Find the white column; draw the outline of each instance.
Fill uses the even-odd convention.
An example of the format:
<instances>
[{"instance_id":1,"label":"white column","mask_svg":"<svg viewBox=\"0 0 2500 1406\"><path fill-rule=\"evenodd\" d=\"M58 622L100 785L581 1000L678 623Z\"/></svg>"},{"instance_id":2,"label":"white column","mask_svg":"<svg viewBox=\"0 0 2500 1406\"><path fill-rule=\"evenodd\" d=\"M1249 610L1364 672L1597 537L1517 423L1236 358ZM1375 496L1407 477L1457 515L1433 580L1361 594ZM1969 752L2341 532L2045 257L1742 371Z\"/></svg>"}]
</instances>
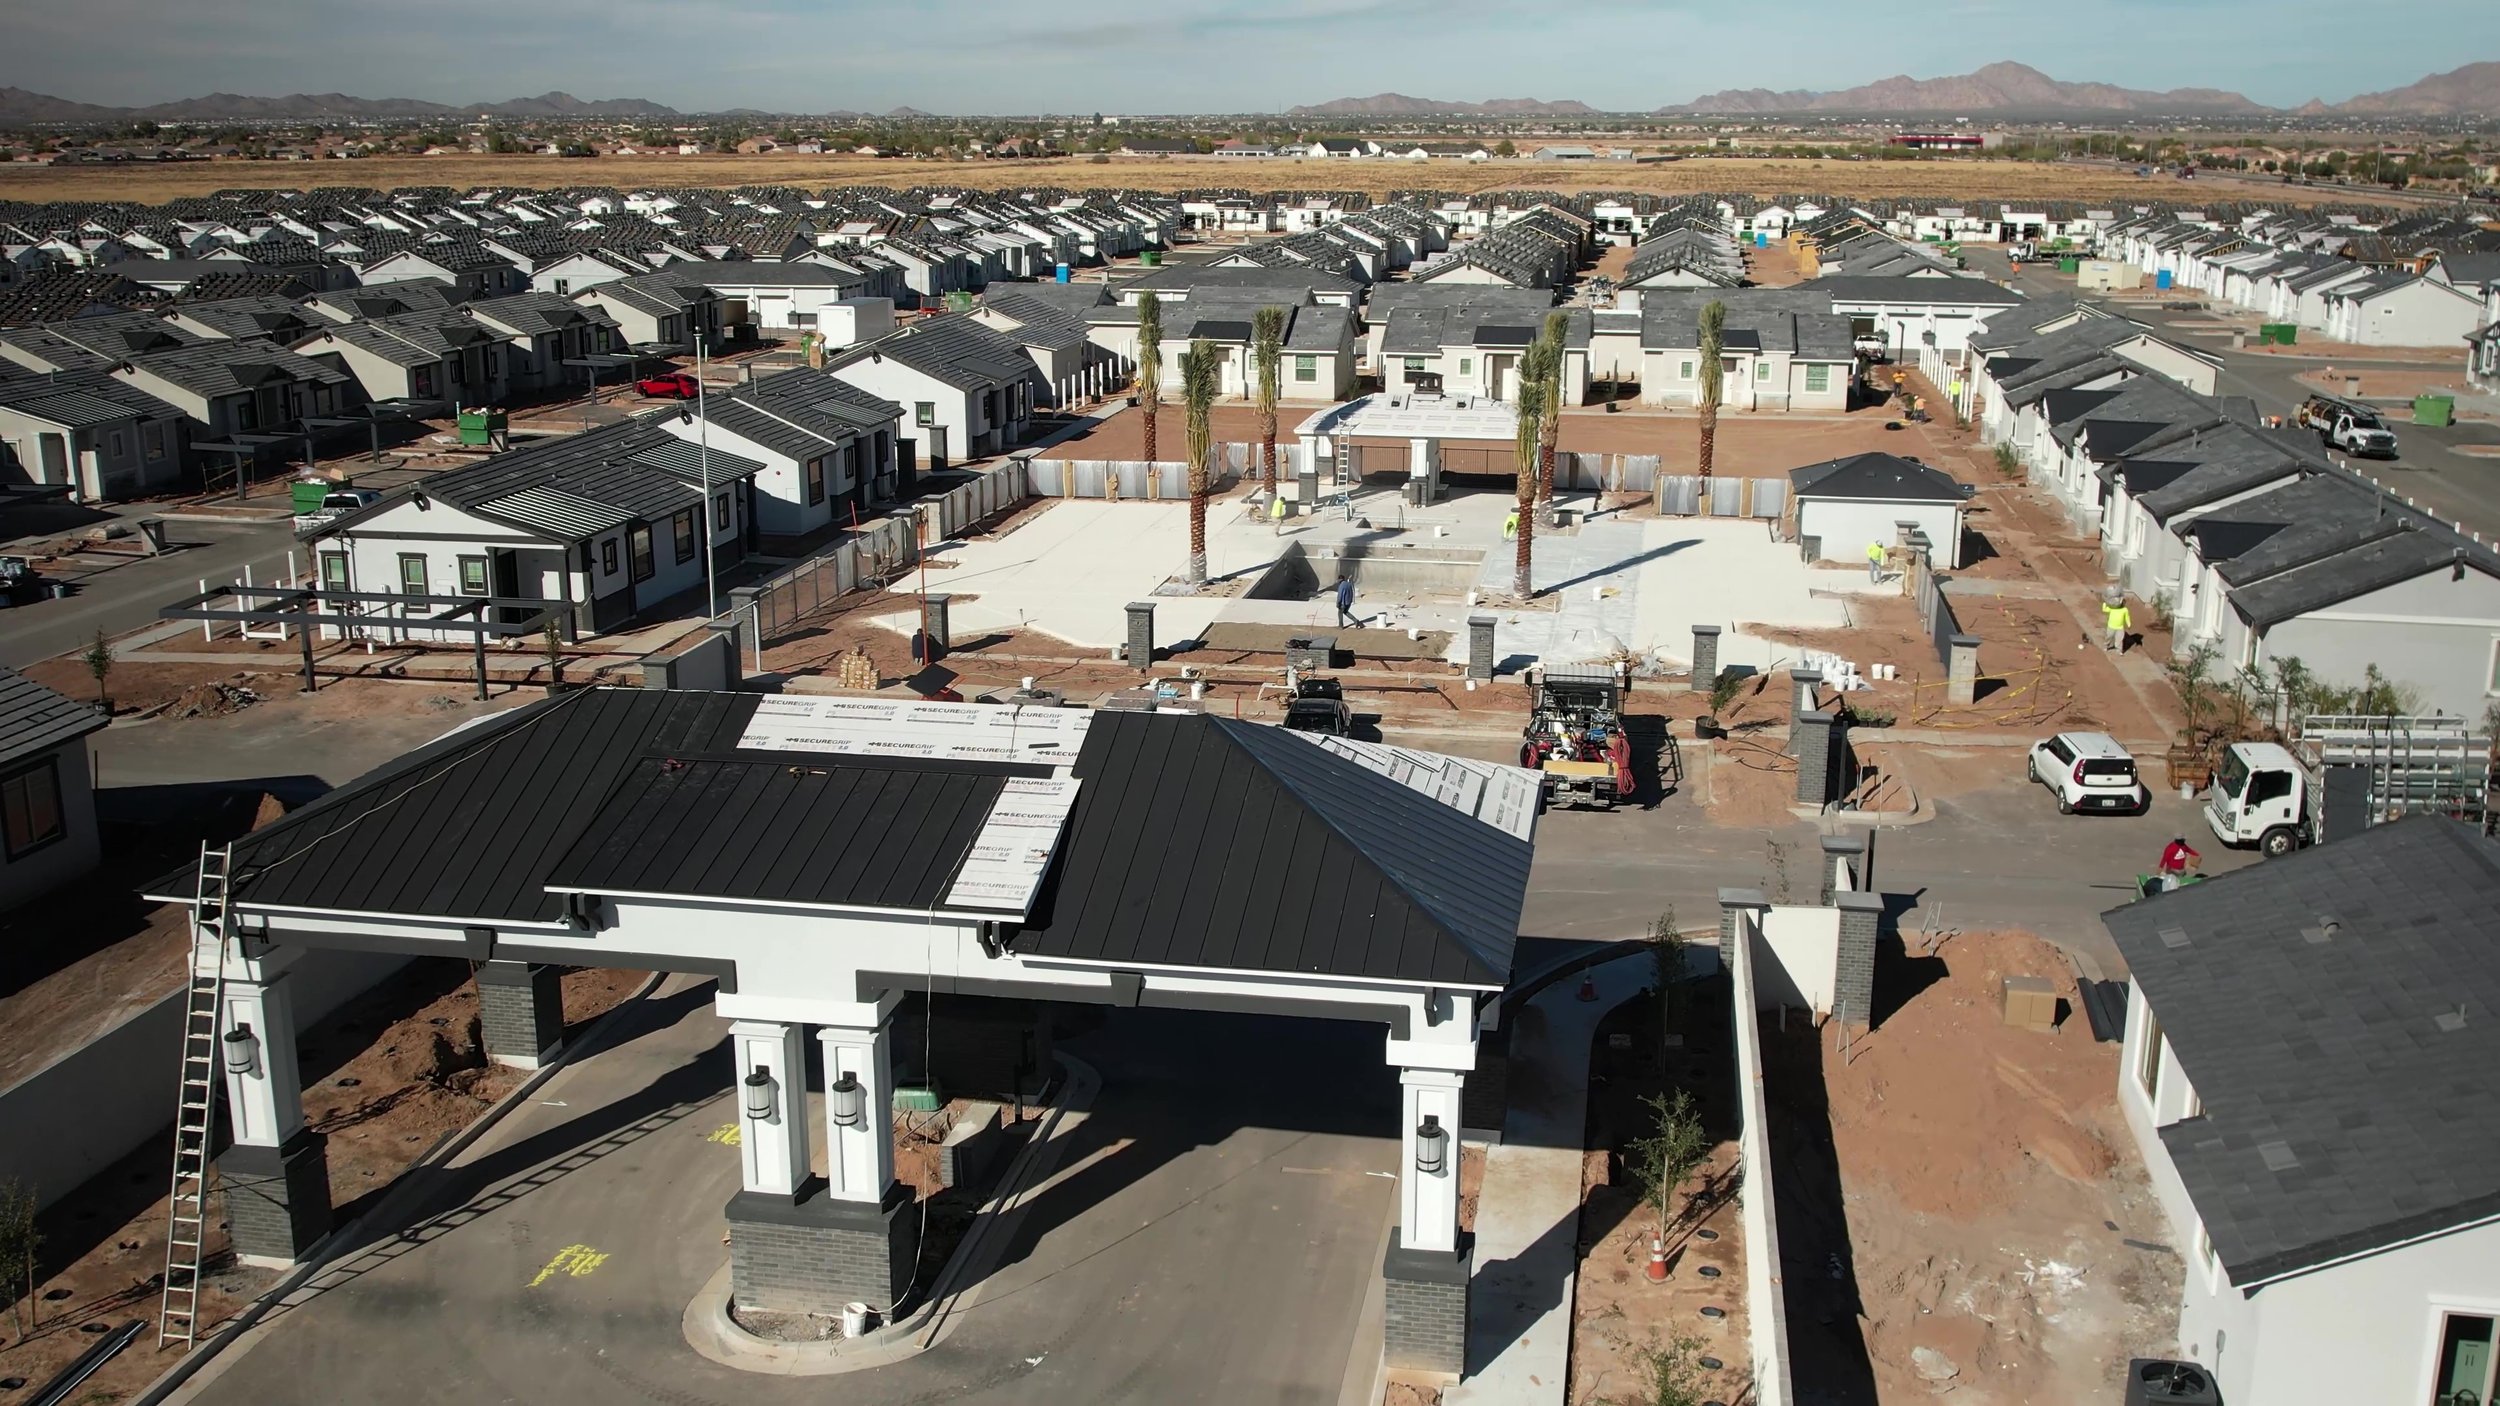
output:
<instances>
[{"instance_id":1,"label":"white column","mask_svg":"<svg viewBox=\"0 0 2500 1406\"><path fill-rule=\"evenodd\" d=\"M1401 1161L1398 1170L1400 1190L1400 1243L1408 1250L1453 1251L1456 1246L1459 1192L1461 1073L1441 1069L1401 1068L1402 1095ZM1418 1170L1419 1132L1429 1118L1447 1135L1440 1142L1443 1166L1436 1174Z\"/></svg>"},{"instance_id":2,"label":"white column","mask_svg":"<svg viewBox=\"0 0 2500 1406\"><path fill-rule=\"evenodd\" d=\"M284 972L266 972L257 978L228 974L219 1029L221 1036L249 1032L250 1066L240 1072L232 1067L231 1051L240 1043L220 1038L217 1058L224 1073L234 1144L278 1148L303 1127L302 1099L291 991Z\"/></svg>"},{"instance_id":3,"label":"white column","mask_svg":"<svg viewBox=\"0 0 2500 1406\"><path fill-rule=\"evenodd\" d=\"M891 1135L891 1102L893 1094L890 1061L889 1025L882 1019L874 1028L826 1026L817 1031L823 1046L827 1094L829 1195L839 1201L878 1203L894 1180ZM846 1074L861 1086L861 1115L855 1127L840 1126L833 1111L834 1087Z\"/></svg>"},{"instance_id":4,"label":"white column","mask_svg":"<svg viewBox=\"0 0 2500 1406\"><path fill-rule=\"evenodd\" d=\"M739 1108L742 1185L748 1191L793 1197L810 1174L810 1161L803 1026L790 1022L739 1020L730 1025L736 1079L733 1094ZM746 1081L760 1070L769 1078L772 1095L770 1111L762 1119L752 1116L746 1106Z\"/></svg>"}]
</instances>

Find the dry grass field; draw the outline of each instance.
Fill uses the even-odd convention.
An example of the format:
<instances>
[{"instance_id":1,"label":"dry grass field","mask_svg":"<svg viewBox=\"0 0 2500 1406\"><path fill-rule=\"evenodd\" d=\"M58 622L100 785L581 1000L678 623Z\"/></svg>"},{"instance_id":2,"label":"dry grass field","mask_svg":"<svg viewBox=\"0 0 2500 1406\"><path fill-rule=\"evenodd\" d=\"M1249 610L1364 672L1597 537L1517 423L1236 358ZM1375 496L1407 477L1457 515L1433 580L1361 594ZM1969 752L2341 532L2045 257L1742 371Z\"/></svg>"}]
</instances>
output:
<instances>
[{"instance_id":1,"label":"dry grass field","mask_svg":"<svg viewBox=\"0 0 2500 1406\"><path fill-rule=\"evenodd\" d=\"M2065 199L2086 201L2208 198L2197 191L2289 205L2360 198L2359 193L2203 178L2194 184L2138 177L2106 167L1960 159L1865 162L1731 157L1657 164L1270 160L1246 162L1208 158L939 162L777 155L568 159L539 156L406 157L296 163L222 161L159 166L53 167L22 163L0 166L0 200L114 200L150 203L228 188L300 188L325 185L549 188L572 185L713 187L777 184L811 187L875 184L900 188L924 184L990 189L1105 187L1168 190L1215 186L1359 191L1378 196L1397 189L1685 192L1745 192L1766 196L1844 192L1856 198Z\"/></svg>"}]
</instances>

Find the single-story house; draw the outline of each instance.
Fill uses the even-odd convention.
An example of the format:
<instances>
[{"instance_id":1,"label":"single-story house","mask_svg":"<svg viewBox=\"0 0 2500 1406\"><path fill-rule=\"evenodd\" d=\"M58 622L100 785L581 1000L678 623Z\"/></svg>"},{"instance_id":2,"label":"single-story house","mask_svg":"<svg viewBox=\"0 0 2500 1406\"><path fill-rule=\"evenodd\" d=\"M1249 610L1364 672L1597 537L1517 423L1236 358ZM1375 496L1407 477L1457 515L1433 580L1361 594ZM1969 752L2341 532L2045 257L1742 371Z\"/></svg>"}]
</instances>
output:
<instances>
[{"instance_id":1,"label":"single-story house","mask_svg":"<svg viewBox=\"0 0 2500 1406\"><path fill-rule=\"evenodd\" d=\"M1869 543L1880 543L1889 549L1900 539L1903 522L1927 539L1931 563L1948 571L1959 567L1963 541L1963 518L1973 490L1933 467L1886 453L1868 452L1798 468L1789 474L1795 536L1819 541L1818 560L1863 563Z\"/></svg>"},{"instance_id":2,"label":"single-story house","mask_svg":"<svg viewBox=\"0 0 2500 1406\"><path fill-rule=\"evenodd\" d=\"M463 305L438 310L409 312L379 319L327 326L294 340L292 350L330 362L354 377L366 400L440 401L460 408L499 404L504 397L506 367L511 349L504 335L473 320Z\"/></svg>"},{"instance_id":3,"label":"single-story house","mask_svg":"<svg viewBox=\"0 0 2500 1406\"><path fill-rule=\"evenodd\" d=\"M1016 340L965 315L945 315L918 320L887 337L841 351L828 359L823 369L854 387L911 409L911 433L917 438L918 453L931 467L1006 451L1026 439L1037 394L1047 390L1032 359Z\"/></svg>"},{"instance_id":4,"label":"single-story house","mask_svg":"<svg viewBox=\"0 0 2500 1406\"><path fill-rule=\"evenodd\" d=\"M622 344L616 321L601 308L550 293L527 292L468 304L463 309L474 322L504 343L502 354L506 389L515 392L537 392L578 386L590 380L589 368L567 364L574 359L616 351Z\"/></svg>"},{"instance_id":5,"label":"single-story house","mask_svg":"<svg viewBox=\"0 0 2500 1406\"><path fill-rule=\"evenodd\" d=\"M0 668L0 912L16 907L89 872L100 859L100 839L93 799L88 737L109 725L102 709L66 697L7 668Z\"/></svg>"},{"instance_id":6,"label":"single-story house","mask_svg":"<svg viewBox=\"0 0 2500 1406\"><path fill-rule=\"evenodd\" d=\"M753 513L759 534L795 539L867 513L877 504L898 497L894 461L903 407L817 371L800 367L706 396L701 407L685 405L681 414L660 414L650 421L685 443L727 450L762 466L754 479Z\"/></svg>"},{"instance_id":7,"label":"single-story house","mask_svg":"<svg viewBox=\"0 0 2500 1406\"><path fill-rule=\"evenodd\" d=\"M2215 1400L2238 1403L2489 1402L2500 1368L2500 1157L2492 1139L2500 1087L2488 1074L2500 1057L2500 969L2491 960L2491 915L2500 909L2500 847L2465 823L2419 815L2109 911L2102 917L2129 971L2117 1100L2183 1265L2177 1351L2211 1374Z\"/></svg>"},{"instance_id":8,"label":"single-story house","mask_svg":"<svg viewBox=\"0 0 2500 1406\"><path fill-rule=\"evenodd\" d=\"M659 353L692 351L698 333L712 346L720 345L723 313L719 294L695 278L670 270L603 282L572 294L573 301L600 308L617 324L626 345Z\"/></svg>"},{"instance_id":9,"label":"single-story house","mask_svg":"<svg viewBox=\"0 0 2500 1406\"><path fill-rule=\"evenodd\" d=\"M1641 403L1666 406L1697 406L1701 396L1699 319L1710 302L1726 308L1721 343L1723 408L1735 411L1844 411L1850 407L1858 366L1847 319L1825 309L1820 295L1786 288L1733 290L1652 290L1644 296L1639 316Z\"/></svg>"},{"instance_id":10,"label":"single-story house","mask_svg":"<svg viewBox=\"0 0 2500 1406\"><path fill-rule=\"evenodd\" d=\"M72 499L81 502L111 501L170 490L180 482L186 439L183 413L175 407L99 370L0 383L0 483L70 486Z\"/></svg>"}]
</instances>

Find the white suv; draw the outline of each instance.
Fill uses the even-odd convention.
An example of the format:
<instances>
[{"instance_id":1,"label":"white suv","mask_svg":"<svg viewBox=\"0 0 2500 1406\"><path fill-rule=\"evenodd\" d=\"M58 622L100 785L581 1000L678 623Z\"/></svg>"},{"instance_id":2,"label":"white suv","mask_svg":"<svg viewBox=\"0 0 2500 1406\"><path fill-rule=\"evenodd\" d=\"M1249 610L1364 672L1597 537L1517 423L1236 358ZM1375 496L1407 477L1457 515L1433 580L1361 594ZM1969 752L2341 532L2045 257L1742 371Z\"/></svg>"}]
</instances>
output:
<instances>
[{"instance_id":1,"label":"white suv","mask_svg":"<svg viewBox=\"0 0 2500 1406\"><path fill-rule=\"evenodd\" d=\"M2058 798L2060 813L2071 814L2080 811L2113 811L2136 814L2149 810L2150 794L2139 780L2134 758L2105 733L2061 733L2037 743L2027 755L2030 780L2047 786Z\"/></svg>"}]
</instances>

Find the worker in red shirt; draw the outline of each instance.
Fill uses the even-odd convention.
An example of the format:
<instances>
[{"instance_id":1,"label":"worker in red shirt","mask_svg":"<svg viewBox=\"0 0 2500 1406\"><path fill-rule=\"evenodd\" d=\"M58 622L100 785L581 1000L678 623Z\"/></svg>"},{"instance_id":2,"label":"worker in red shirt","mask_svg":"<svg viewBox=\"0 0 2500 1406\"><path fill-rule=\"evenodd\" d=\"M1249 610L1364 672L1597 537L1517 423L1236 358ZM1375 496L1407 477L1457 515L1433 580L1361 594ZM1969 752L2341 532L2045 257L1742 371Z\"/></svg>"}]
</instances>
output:
<instances>
[{"instance_id":1,"label":"worker in red shirt","mask_svg":"<svg viewBox=\"0 0 2500 1406\"><path fill-rule=\"evenodd\" d=\"M2175 836L2161 853L2157 872L2164 890L2174 889L2180 886L2189 872L2201 865L2201 854L2187 844L2184 836Z\"/></svg>"}]
</instances>

